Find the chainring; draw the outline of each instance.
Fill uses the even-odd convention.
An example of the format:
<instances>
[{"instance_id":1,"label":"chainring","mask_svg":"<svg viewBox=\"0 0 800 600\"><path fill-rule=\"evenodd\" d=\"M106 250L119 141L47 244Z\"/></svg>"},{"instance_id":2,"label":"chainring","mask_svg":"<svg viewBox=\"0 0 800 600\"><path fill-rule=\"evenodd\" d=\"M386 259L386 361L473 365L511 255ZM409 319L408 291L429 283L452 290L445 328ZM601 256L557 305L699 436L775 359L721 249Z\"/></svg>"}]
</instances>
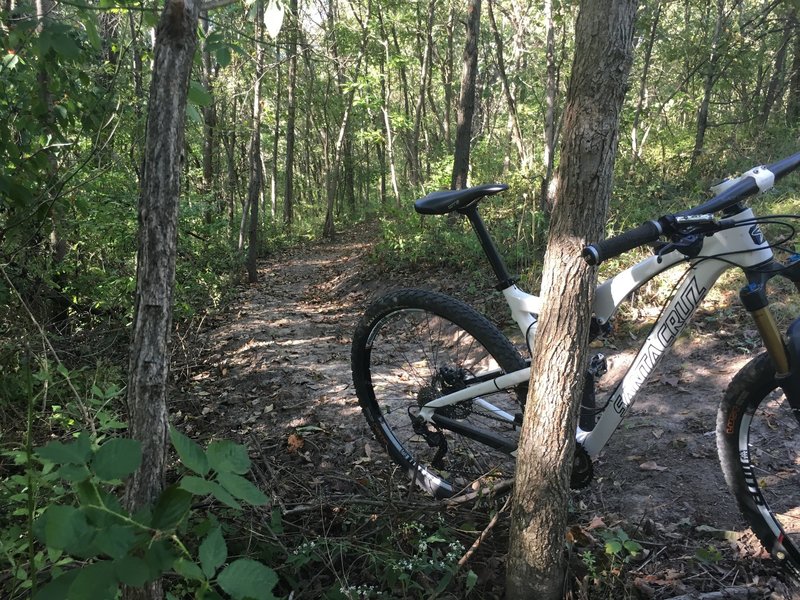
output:
<instances>
[{"instance_id":1,"label":"chainring","mask_svg":"<svg viewBox=\"0 0 800 600\"><path fill-rule=\"evenodd\" d=\"M582 444L577 444L575 450L572 469L570 479L570 488L576 490L582 489L590 484L593 478L593 464L591 458L585 449Z\"/></svg>"}]
</instances>

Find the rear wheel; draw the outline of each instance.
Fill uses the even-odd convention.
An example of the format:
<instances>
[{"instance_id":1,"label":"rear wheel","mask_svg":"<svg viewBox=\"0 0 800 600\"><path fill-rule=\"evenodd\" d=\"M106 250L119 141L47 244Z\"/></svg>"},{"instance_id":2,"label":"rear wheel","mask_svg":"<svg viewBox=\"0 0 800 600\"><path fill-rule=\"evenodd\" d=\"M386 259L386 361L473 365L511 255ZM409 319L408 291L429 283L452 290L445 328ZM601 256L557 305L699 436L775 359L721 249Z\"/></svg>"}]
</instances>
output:
<instances>
[{"instance_id":1,"label":"rear wheel","mask_svg":"<svg viewBox=\"0 0 800 600\"><path fill-rule=\"evenodd\" d=\"M420 407L436 398L499 375L525 368L525 363L509 340L488 320L466 304L443 294L421 290L400 290L381 298L369 307L354 333L351 359L355 388L363 411L376 437L386 448L392 459L406 469L417 484L436 497L448 497L465 488L485 485L514 476L514 459L510 454L516 447L521 417L520 390L503 390L438 409L435 418L438 424L427 423L419 417ZM483 434L485 440L503 440L502 449L496 449L475 440Z\"/></svg>"},{"instance_id":2,"label":"rear wheel","mask_svg":"<svg viewBox=\"0 0 800 600\"><path fill-rule=\"evenodd\" d=\"M762 354L748 363L734 378L729 386L718 413L717 434L719 456L727 482L737 500L741 512L767 550L796 576L800 576L800 422L776 381L774 368L768 355Z\"/></svg>"}]
</instances>

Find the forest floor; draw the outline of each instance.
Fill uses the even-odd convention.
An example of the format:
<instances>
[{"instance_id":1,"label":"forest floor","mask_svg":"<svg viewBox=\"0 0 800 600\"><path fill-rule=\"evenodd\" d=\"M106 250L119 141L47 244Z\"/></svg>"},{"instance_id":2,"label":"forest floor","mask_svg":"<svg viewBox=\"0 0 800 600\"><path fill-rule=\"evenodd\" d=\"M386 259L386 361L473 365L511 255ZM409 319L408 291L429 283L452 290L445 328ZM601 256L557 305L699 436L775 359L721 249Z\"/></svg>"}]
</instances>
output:
<instances>
[{"instance_id":1,"label":"forest floor","mask_svg":"<svg viewBox=\"0 0 800 600\"><path fill-rule=\"evenodd\" d=\"M420 558L442 561L445 553L414 545L412 532L424 532L433 549L446 538L430 534L435 528L459 536L462 555L488 526L488 534L463 566L454 565L447 576L459 572L441 596L462 597L470 587L475 598L502 598L508 511L504 498L449 504L437 503L412 489L374 441L358 406L350 376L350 335L369 300L394 287L429 287L475 302L463 292L463 276L392 271L391 276L379 273L366 261L378 227L365 225L330 242L310 244L280 252L261 263L259 283L240 287L235 301L175 343L175 399L172 409L177 426L199 441L226 436L250 447L256 481L271 499L271 508L254 516L269 521L275 536L263 534L293 559L284 574L305 570L305 576L291 585L292 598L317 598L334 588L350 590L350 597L430 597L444 574ZM717 404L729 379L753 354L728 332L736 330L735 317L711 305L663 362L595 466L595 479L587 489L574 493L570 535L573 545L568 597L575 598L689 598L691 594L728 590L736 598L793 598L744 524L719 470L714 434ZM601 382L610 385L631 356L639 332L626 325L601 350L610 357L610 371ZM646 550L635 557L612 559L603 550L607 541L624 537L623 530ZM502 299L493 294L477 303L480 311L500 314ZM414 560L400 568L395 557L399 551Z\"/></svg>"}]
</instances>

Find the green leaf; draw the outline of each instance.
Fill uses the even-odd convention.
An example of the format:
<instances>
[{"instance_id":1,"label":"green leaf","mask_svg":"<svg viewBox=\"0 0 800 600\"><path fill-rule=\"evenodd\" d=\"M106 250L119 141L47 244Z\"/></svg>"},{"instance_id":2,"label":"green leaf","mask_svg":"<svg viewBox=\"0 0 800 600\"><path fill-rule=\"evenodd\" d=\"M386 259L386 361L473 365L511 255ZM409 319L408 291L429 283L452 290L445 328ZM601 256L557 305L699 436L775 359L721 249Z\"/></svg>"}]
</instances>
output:
<instances>
[{"instance_id":1,"label":"green leaf","mask_svg":"<svg viewBox=\"0 0 800 600\"><path fill-rule=\"evenodd\" d=\"M179 524L188 513L191 507L192 494L185 490L173 485L164 490L158 500L153 512L151 526L156 529L167 531L172 530Z\"/></svg>"},{"instance_id":2,"label":"green leaf","mask_svg":"<svg viewBox=\"0 0 800 600\"><path fill-rule=\"evenodd\" d=\"M644 549L642 547L638 542L628 539L623 542L624 548L633 556L635 556Z\"/></svg>"},{"instance_id":3,"label":"green leaf","mask_svg":"<svg viewBox=\"0 0 800 600\"><path fill-rule=\"evenodd\" d=\"M186 108L186 115L192 122L197 123L202 123L203 121L202 117L196 107L196 106L190 103L187 103Z\"/></svg>"},{"instance_id":4,"label":"green leaf","mask_svg":"<svg viewBox=\"0 0 800 600\"><path fill-rule=\"evenodd\" d=\"M55 52L65 58L72 60L79 58L81 53L79 47L71 37L73 33L69 27L60 26L56 28L51 27L50 38L51 47L55 50Z\"/></svg>"},{"instance_id":5,"label":"green leaf","mask_svg":"<svg viewBox=\"0 0 800 600\"><path fill-rule=\"evenodd\" d=\"M88 434L82 433L73 441L65 444L59 441L54 441L47 444L43 447L36 449L36 452L39 457L57 464L69 464L84 465L89 461L92 452L91 443Z\"/></svg>"},{"instance_id":6,"label":"green leaf","mask_svg":"<svg viewBox=\"0 0 800 600\"><path fill-rule=\"evenodd\" d=\"M191 579L199 581L205 581L203 573L197 564L182 557L174 561L173 568L176 573L188 579Z\"/></svg>"},{"instance_id":7,"label":"green leaf","mask_svg":"<svg viewBox=\"0 0 800 600\"><path fill-rule=\"evenodd\" d=\"M617 540L608 540L605 545L605 553L611 555L615 555L619 554L622 550L622 544Z\"/></svg>"},{"instance_id":8,"label":"green leaf","mask_svg":"<svg viewBox=\"0 0 800 600\"><path fill-rule=\"evenodd\" d=\"M84 26L87 38L94 49L100 51L102 47L102 41L98 33L96 23L96 16L92 13L85 13L82 17L82 22Z\"/></svg>"},{"instance_id":9,"label":"green leaf","mask_svg":"<svg viewBox=\"0 0 800 600\"><path fill-rule=\"evenodd\" d=\"M217 49L215 54L217 63L223 68L228 66L231 62L231 54L230 49L226 46L222 46Z\"/></svg>"},{"instance_id":10,"label":"green leaf","mask_svg":"<svg viewBox=\"0 0 800 600\"><path fill-rule=\"evenodd\" d=\"M56 505L50 505L40 518L42 522L37 531L46 545L57 549L68 550L92 535L93 531L86 519L85 514L80 510L72 506Z\"/></svg>"},{"instance_id":11,"label":"green leaf","mask_svg":"<svg viewBox=\"0 0 800 600\"><path fill-rule=\"evenodd\" d=\"M116 596L118 584L113 563L109 561L99 561L80 568L77 576L70 587L68 596L69 600L113 600Z\"/></svg>"},{"instance_id":12,"label":"green leaf","mask_svg":"<svg viewBox=\"0 0 800 600\"><path fill-rule=\"evenodd\" d=\"M229 565L222 571L217 579L218 584L222 589L236 600L243 600L247 598L252 598L260 600L270 600L274 598L272 591L278 580L277 574L271 569L253 559L238 559Z\"/></svg>"},{"instance_id":13,"label":"green leaf","mask_svg":"<svg viewBox=\"0 0 800 600\"><path fill-rule=\"evenodd\" d=\"M183 489L195 495L202 496L213 494L213 487L218 484L200 477L186 475L180 481L179 486Z\"/></svg>"},{"instance_id":14,"label":"green leaf","mask_svg":"<svg viewBox=\"0 0 800 600\"><path fill-rule=\"evenodd\" d=\"M65 464L60 467L57 472L58 476L72 483L77 483L86 480L91 476L89 469L83 464L79 465L73 464Z\"/></svg>"},{"instance_id":15,"label":"green leaf","mask_svg":"<svg viewBox=\"0 0 800 600\"><path fill-rule=\"evenodd\" d=\"M63 600L68 597L69 589L73 582L79 574L79 570L75 569L71 569L65 573L55 578L46 585L38 590L34 597L34 600Z\"/></svg>"},{"instance_id":16,"label":"green leaf","mask_svg":"<svg viewBox=\"0 0 800 600\"><path fill-rule=\"evenodd\" d=\"M477 583L478 579L478 576L471 568L466 575L466 595L469 595L472 591Z\"/></svg>"},{"instance_id":17,"label":"green leaf","mask_svg":"<svg viewBox=\"0 0 800 600\"><path fill-rule=\"evenodd\" d=\"M268 503L268 498L257 487L248 480L238 475L224 471L217 474L217 480L228 492L236 498L249 504L258 506Z\"/></svg>"},{"instance_id":18,"label":"green leaf","mask_svg":"<svg viewBox=\"0 0 800 600\"><path fill-rule=\"evenodd\" d=\"M134 530L130 526L112 525L107 528L99 531L96 536L94 542L100 551L114 559L121 559L125 557L135 545L136 541L136 535Z\"/></svg>"},{"instance_id":19,"label":"green leaf","mask_svg":"<svg viewBox=\"0 0 800 600\"><path fill-rule=\"evenodd\" d=\"M140 587L152 579L150 568L144 560L135 556L125 556L113 562L116 576L120 582L133 587Z\"/></svg>"},{"instance_id":20,"label":"green leaf","mask_svg":"<svg viewBox=\"0 0 800 600\"><path fill-rule=\"evenodd\" d=\"M213 97L199 82L191 81L188 92L188 100L192 103L198 106L209 106L213 101Z\"/></svg>"},{"instance_id":21,"label":"green leaf","mask_svg":"<svg viewBox=\"0 0 800 600\"><path fill-rule=\"evenodd\" d=\"M202 447L173 427L170 427L170 436L172 443L179 455L181 462L190 470L202 476L207 474L209 470L209 466L208 461Z\"/></svg>"},{"instance_id":22,"label":"green leaf","mask_svg":"<svg viewBox=\"0 0 800 600\"><path fill-rule=\"evenodd\" d=\"M241 506L219 483L192 476L185 476L180 483L180 487L195 495L213 495L216 499L230 507L236 509L241 509Z\"/></svg>"},{"instance_id":23,"label":"green leaf","mask_svg":"<svg viewBox=\"0 0 800 600\"><path fill-rule=\"evenodd\" d=\"M150 570L150 580L155 579L170 569L171 569L177 557L174 553L169 540L163 539L158 540L158 541L151 543L143 558Z\"/></svg>"},{"instance_id":24,"label":"green leaf","mask_svg":"<svg viewBox=\"0 0 800 600\"><path fill-rule=\"evenodd\" d=\"M206 454L211 468L218 472L227 472L243 474L249 470L251 462L249 458L247 450L243 445L235 443L229 440L219 440L209 444Z\"/></svg>"},{"instance_id":25,"label":"green leaf","mask_svg":"<svg viewBox=\"0 0 800 600\"><path fill-rule=\"evenodd\" d=\"M200 545L198 555L201 562L202 568L207 578L212 578L218 568L224 563L227 558L227 548L226 543L222 535L220 527L213 528Z\"/></svg>"},{"instance_id":26,"label":"green leaf","mask_svg":"<svg viewBox=\"0 0 800 600\"><path fill-rule=\"evenodd\" d=\"M92 464L94 471L99 478L104 481L120 480L131 474L139 467L142 458L141 443L137 440L122 438L114 438L103 444L96 453Z\"/></svg>"}]
</instances>

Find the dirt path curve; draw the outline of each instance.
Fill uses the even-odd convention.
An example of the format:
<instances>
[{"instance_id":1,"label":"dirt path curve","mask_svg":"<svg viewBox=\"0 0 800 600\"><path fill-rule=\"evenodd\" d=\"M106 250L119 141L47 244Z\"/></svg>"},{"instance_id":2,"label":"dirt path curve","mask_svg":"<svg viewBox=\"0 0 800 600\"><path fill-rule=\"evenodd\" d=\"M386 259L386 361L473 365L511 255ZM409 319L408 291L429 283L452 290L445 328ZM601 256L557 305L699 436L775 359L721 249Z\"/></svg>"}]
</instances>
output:
<instances>
[{"instance_id":1,"label":"dirt path curve","mask_svg":"<svg viewBox=\"0 0 800 600\"><path fill-rule=\"evenodd\" d=\"M191 356L177 373L176 421L183 430L200 440L223 436L245 442L254 456L259 483L285 514L317 499L390 496L406 484L371 438L355 398L350 377L349 358L351 332L368 299L387 286L425 285L418 273L396 278L387 285L376 283L365 256L376 235L373 227L365 226L329 242L289 249L263 262L258 284L242 287L234 303L205 324L193 342ZM744 527L719 471L713 434L717 404L727 382L749 357L724 337L725 320L717 316L680 339L596 465L596 480L575 498L576 518L586 524L599 517L610 527L616 524L634 528L638 536L652 542L652 552L668 563L672 579L656 579L674 592L687 588L680 581L697 569L696 551L720 543L713 529L740 531ZM602 350L612 356L608 384L632 356L625 344L634 345L639 334L627 333ZM750 550L749 541L722 544L723 560L739 560L739 553ZM651 559L650 571L666 571ZM705 313L713 316L719 307L709 306Z\"/></svg>"}]
</instances>

